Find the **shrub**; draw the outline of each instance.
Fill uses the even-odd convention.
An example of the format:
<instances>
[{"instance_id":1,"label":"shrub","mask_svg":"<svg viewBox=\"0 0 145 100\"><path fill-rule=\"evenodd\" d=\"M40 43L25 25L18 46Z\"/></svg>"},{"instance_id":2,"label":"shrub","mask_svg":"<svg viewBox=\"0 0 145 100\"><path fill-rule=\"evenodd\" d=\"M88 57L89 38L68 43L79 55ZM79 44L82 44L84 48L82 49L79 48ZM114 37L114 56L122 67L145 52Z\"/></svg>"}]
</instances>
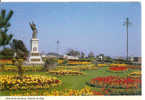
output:
<instances>
[{"instance_id":1,"label":"shrub","mask_svg":"<svg viewBox=\"0 0 145 100\"><path fill-rule=\"evenodd\" d=\"M44 70L48 71L52 69L56 68L57 63L57 59L55 58L46 58L44 66Z\"/></svg>"},{"instance_id":2,"label":"shrub","mask_svg":"<svg viewBox=\"0 0 145 100\"><path fill-rule=\"evenodd\" d=\"M14 65L16 65L17 66L19 78L22 79L23 75L22 65L23 63L23 59L15 59L14 57L13 61Z\"/></svg>"}]
</instances>

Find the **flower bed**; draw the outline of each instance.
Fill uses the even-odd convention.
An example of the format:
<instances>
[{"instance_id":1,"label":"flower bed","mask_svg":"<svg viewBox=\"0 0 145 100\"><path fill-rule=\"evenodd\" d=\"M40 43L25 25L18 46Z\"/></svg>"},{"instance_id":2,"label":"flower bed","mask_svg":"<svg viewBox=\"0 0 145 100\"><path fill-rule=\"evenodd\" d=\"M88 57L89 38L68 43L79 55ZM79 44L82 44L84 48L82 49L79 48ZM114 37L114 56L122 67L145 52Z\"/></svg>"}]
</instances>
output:
<instances>
[{"instance_id":1,"label":"flower bed","mask_svg":"<svg viewBox=\"0 0 145 100\"><path fill-rule=\"evenodd\" d=\"M8 59L0 59L0 64L12 64L12 60Z\"/></svg>"},{"instance_id":2,"label":"flower bed","mask_svg":"<svg viewBox=\"0 0 145 100\"><path fill-rule=\"evenodd\" d=\"M39 93L39 91L34 91L29 93L19 94L10 94L10 96L39 96L37 95L44 96L89 96L98 95L102 95L102 94L96 91L92 91L90 87L86 87L80 90L67 89L61 90L63 91L54 90L49 92L47 91Z\"/></svg>"},{"instance_id":3,"label":"flower bed","mask_svg":"<svg viewBox=\"0 0 145 100\"><path fill-rule=\"evenodd\" d=\"M127 66L127 64L110 64L110 66L117 66L118 67L123 66Z\"/></svg>"},{"instance_id":4,"label":"flower bed","mask_svg":"<svg viewBox=\"0 0 145 100\"><path fill-rule=\"evenodd\" d=\"M98 67L106 67L110 66L111 67L115 66L118 67L123 66L127 66L127 64L98 64Z\"/></svg>"},{"instance_id":5,"label":"flower bed","mask_svg":"<svg viewBox=\"0 0 145 100\"><path fill-rule=\"evenodd\" d=\"M109 66L109 64L98 64L98 67L104 67Z\"/></svg>"},{"instance_id":6,"label":"flower bed","mask_svg":"<svg viewBox=\"0 0 145 100\"><path fill-rule=\"evenodd\" d=\"M30 71L36 72L37 71L41 71L43 67L41 66L22 66L22 70L25 72ZM17 66L11 65L5 65L4 67L4 71L18 71L18 70ZM3 71L1 67L0 70L1 71Z\"/></svg>"},{"instance_id":7,"label":"flower bed","mask_svg":"<svg viewBox=\"0 0 145 100\"><path fill-rule=\"evenodd\" d=\"M135 78L141 78L141 72L139 71L135 72L133 72L127 75L130 77Z\"/></svg>"},{"instance_id":8,"label":"flower bed","mask_svg":"<svg viewBox=\"0 0 145 100\"><path fill-rule=\"evenodd\" d=\"M136 65L138 66L132 65L128 65L127 68L132 69L140 69L141 71L141 66Z\"/></svg>"},{"instance_id":9,"label":"flower bed","mask_svg":"<svg viewBox=\"0 0 145 100\"><path fill-rule=\"evenodd\" d=\"M73 67L69 67L70 69L77 70L84 70L82 71L87 70L97 70L99 68L92 66L76 66L78 67L75 66Z\"/></svg>"},{"instance_id":10,"label":"flower bed","mask_svg":"<svg viewBox=\"0 0 145 100\"><path fill-rule=\"evenodd\" d=\"M134 78L136 79L127 77L125 78L114 76L108 76L106 77L97 77L93 79L91 79L91 81L89 83L91 86L105 88L116 88L121 89L136 88L134 89L139 88L141 87L141 79L139 78Z\"/></svg>"},{"instance_id":11,"label":"flower bed","mask_svg":"<svg viewBox=\"0 0 145 100\"><path fill-rule=\"evenodd\" d=\"M46 89L48 88L57 86L61 84L61 81L54 77L49 77L37 75L28 75L22 76L24 77L20 80L18 77L18 76L1 75L0 78L0 89L9 89L13 90L18 89L41 89L45 88Z\"/></svg>"},{"instance_id":12,"label":"flower bed","mask_svg":"<svg viewBox=\"0 0 145 100\"><path fill-rule=\"evenodd\" d=\"M92 78L88 84L90 86L96 88L101 89L101 93L104 95L141 95L141 79L139 78L132 78L126 77L122 78L124 77L111 76L108 76L104 77L97 77L93 79Z\"/></svg>"},{"instance_id":13,"label":"flower bed","mask_svg":"<svg viewBox=\"0 0 145 100\"><path fill-rule=\"evenodd\" d=\"M58 70L54 71L50 71L49 73L57 75L82 75L83 73L78 71L68 70Z\"/></svg>"},{"instance_id":14,"label":"flower bed","mask_svg":"<svg viewBox=\"0 0 145 100\"><path fill-rule=\"evenodd\" d=\"M116 67L118 66L112 66L114 67L109 67L109 70L114 71L124 71L128 70L128 68L124 66Z\"/></svg>"},{"instance_id":15,"label":"flower bed","mask_svg":"<svg viewBox=\"0 0 145 100\"><path fill-rule=\"evenodd\" d=\"M56 70L65 70L63 69L70 70L75 70L79 71L83 70L81 71L88 70L97 70L99 68L97 67L92 64L93 65L84 65L70 66L65 66L57 67Z\"/></svg>"}]
</instances>

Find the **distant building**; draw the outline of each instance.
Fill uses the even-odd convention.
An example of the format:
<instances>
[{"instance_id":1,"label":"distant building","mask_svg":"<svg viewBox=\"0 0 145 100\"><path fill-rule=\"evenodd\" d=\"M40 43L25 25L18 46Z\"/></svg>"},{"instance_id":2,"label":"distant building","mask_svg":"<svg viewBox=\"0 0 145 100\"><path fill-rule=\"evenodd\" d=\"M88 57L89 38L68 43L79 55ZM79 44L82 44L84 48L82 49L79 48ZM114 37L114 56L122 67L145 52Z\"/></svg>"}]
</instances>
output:
<instances>
[{"instance_id":1,"label":"distant building","mask_svg":"<svg viewBox=\"0 0 145 100\"><path fill-rule=\"evenodd\" d=\"M96 60L99 61L103 61L104 59L104 54L98 54L100 55L96 56Z\"/></svg>"},{"instance_id":2,"label":"distant building","mask_svg":"<svg viewBox=\"0 0 145 100\"><path fill-rule=\"evenodd\" d=\"M141 64L141 57L129 57L129 61L133 63Z\"/></svg>"},{"instance_id":3,"label":"distant building","mask_svg":"<svg viewBox=\"0 0 145 100\"><path fill-rule=\"evenodd\" d=\"M126 60L126 58L121 56L117 56L119 57L116 57L116 59L119 59Z\"/></svg>"},{"instance_id":4,"label":"distant building","mask_svg":"<svg viewBox=\"0 0 145 100\"><path fill-rule=\"evenodd\" d=\"M47 54L42 53L41 56L43 58L47 57Z\"/></svg>"},{"instance_id":5,"label":"distant building","mask_svg":"<svg viewBox=\"0 0 145 100\"><path fill-rule=\"evenodd\" d=\"M51 58L58 58L56 57L60 58L63 58L63 56L57 53L56 53L50 52L52 53L48 53L46 56L46 57Z\"/></svg>"},{"instance_id":6,"label":"distant building","mask_svg":"<svg viewBox=\"0 0 145 100\"><path fill-rule=\"evenodd\" d=\"M78 60L79 58L80 57L74 56L64 55L63 58L67 59Z\"/></svg>"},{"instance_id":7,"label":"distant building","mask_svg":"<svg viewBox=\"0 0 145 100\"><path fill-rule=\"evenodd\" d=\"M104 57L105 56L100 55L96 57L96 60L99 61L103 61Z\"/></svg>"}]
</instances>

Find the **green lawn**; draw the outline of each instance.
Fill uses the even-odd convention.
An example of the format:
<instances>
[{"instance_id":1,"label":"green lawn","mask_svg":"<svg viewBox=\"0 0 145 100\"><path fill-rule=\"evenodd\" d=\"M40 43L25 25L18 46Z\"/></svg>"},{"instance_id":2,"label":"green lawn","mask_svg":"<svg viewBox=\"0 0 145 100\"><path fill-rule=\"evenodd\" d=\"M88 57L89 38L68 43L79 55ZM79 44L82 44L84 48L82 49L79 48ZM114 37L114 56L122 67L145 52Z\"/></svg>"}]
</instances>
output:
<instances>
[{"instance_id":1,"label":"green lawn","mask_svg":"<svg viewBox=\"0 0 145 100\"><path fill-rule=\"evenodd\" d=\"M59 90L63 90L64 88L73 89L80 89L86 86L87 84L85 83L89 81L89 80L98 76L106 76L110 75L115 76L119 76L123 77L128 75L130 73L134 71L139 71L135 69L129 69L128 71L120 72L116 72L118 73L108 71L108 67L101 67L103 68L98 68L98 70L87 70L82 72L86 73L84 75L74 76L57 76L50 74L47 72L31 72L29 71L24 73L27 74L39 75L54 76L61 80L63 84L60 86L55 88L55 89ZM25 90L18 90L14 91L4 90L2 91L0 91L0 95L9 95L10 93L14 93L14 94L18 93L22 93L27 91ZM12 75L16 74L16 72L0 72L0 75ZM40 91L38 92L45 91L50 91L54 89L54 88L52 89L47 90L45 89L39 90ZM26 90L29 91L38 91L38 90Z\"/></svg>"}]
</instances>

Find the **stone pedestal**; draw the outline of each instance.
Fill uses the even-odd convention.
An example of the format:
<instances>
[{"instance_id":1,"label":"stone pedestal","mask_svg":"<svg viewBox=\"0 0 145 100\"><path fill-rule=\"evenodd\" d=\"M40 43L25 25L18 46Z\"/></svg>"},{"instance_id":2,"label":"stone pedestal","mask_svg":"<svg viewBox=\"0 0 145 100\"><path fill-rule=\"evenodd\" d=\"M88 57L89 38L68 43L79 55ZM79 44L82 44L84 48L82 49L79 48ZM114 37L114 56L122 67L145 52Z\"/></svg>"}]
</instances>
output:
<instances>
[{"instance_id":1,"label":"stone pedestal","mask_svg":"<svg viewBox=\"0 0 145 100\"><path fill-rule=\"evenodd\" d=\"M31 50L28 60L29 64L44 64L43 60L42 62L42 57L40 55L38 48L39 39L33 38L32 38L30 42L31 42Z\"/></svg>"}]
</instances>

